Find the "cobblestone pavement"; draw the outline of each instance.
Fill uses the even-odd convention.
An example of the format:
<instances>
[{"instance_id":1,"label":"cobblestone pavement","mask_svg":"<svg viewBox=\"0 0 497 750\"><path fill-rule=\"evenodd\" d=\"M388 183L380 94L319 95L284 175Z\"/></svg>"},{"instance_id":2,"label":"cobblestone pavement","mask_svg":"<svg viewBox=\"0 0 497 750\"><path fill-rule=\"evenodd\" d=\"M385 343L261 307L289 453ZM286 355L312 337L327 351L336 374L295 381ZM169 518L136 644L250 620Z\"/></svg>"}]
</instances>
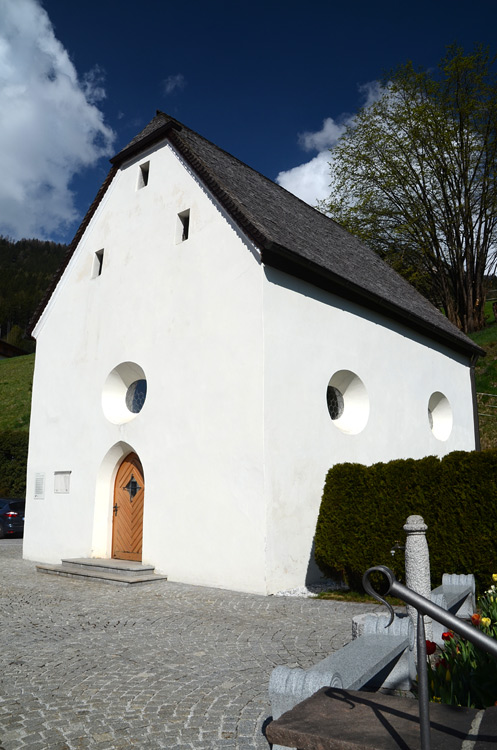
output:
<instances>
[{"instance_id":1,"label":"cobblestone pavement","mask_svg":"<svg viewBox=\"0 0 497 750\"><path fill-rule=\"evenodd\" d=\"M308 667L349 641L353 614L366 611L369 605L280 597L266 597L167 582L136 588L81 581L37 573L32 562L21 560L22 540L1 540L0 545L0 750L115 750L137 748L145 750L187 748L196 750L270 748L262 733L262 724L270 713L267 691L270 672L277 665Z\"/></svg>"}]
</instances>

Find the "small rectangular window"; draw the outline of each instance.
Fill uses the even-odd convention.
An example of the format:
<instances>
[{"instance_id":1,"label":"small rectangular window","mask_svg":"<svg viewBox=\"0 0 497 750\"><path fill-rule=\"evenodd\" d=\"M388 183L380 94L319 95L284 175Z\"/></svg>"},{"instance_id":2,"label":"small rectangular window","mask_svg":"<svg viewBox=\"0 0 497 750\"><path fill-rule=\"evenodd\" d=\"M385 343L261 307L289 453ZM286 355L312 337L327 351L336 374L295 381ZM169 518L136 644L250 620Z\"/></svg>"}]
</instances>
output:
<instances>
[{"instance_id":1,"label":"small rectangular window","mask_svg":"<svg viewBox=\"0 0 497 750\"><path fill-rule=\"evenodd\" d=\"M93 265L92 270L92 278L95 278L101 275L102 271L103 265L104 250L102 249L94 253Z\"/></svg>"},{"instance_id":2,"label":"small rectangular window","mask_svg":"<svg viewBox=\"0 0 497 750\"><path fill-rule=\"evenodd\" d=\"M140 189L148 185L149 173L150 162L145 162L139 166L139 171L138 178L137 189Z\"/></svg>"},{"instance_id":3,"label":"small rectangular window","mask_svg":"<svg viewBox=\"0 0 497 750\"><path fill-rule=\"evenodd\" d=\"M176 240L177 244L182 242L188 239L189 235L190 213L189 209L178 214L177 235Z\"/></svg>"},{"instance_id":4,"label":"small rectangular window","mask_svg":"<svg viewBox=\"0 0 497 750\"><path fill-rule=\"evenodd\" d=\"M70 479L71 471L55 471L54 474L54 494L69 494L70 488Z\"/></svg>"}]
</instances>

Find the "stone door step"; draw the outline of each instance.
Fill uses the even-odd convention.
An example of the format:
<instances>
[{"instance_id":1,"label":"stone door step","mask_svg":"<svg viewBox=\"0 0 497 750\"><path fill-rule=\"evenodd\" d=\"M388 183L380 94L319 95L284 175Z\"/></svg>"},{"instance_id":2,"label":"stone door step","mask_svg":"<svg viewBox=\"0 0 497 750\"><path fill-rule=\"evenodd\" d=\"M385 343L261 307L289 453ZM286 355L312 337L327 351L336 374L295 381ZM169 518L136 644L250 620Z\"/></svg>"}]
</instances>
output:
<instances>
[{"instance_id":1,"label":"stone door step","mask_svg":"<svg viewBox=\"0 0 497 750\"><path fill-rule=\"evenodd\" d=\"M266 726L266 738L275 745L306 750L396 750L402 748L416 750L420 748L418 700L377 693L360 692L335 688L324 688ZM439 704L430 704L431 750L490 750L497 746L497 706L483 710L455 707Z\"/></svg>"},{"instance_id":2,"label":"stone door step","mask_svg":"<svg viewBox=\"0 0 497 750\"><path fill-rule=\"evenodd\" d=\"M60 564L37 564L36 568L39 572L63 576L117 584L130 585L153 583L167 581L167 576L156 574L152 565L147 565L137 562L124 560L95 558L76 558L72 559L63 559Z\"/></svg>"}]
</instances>

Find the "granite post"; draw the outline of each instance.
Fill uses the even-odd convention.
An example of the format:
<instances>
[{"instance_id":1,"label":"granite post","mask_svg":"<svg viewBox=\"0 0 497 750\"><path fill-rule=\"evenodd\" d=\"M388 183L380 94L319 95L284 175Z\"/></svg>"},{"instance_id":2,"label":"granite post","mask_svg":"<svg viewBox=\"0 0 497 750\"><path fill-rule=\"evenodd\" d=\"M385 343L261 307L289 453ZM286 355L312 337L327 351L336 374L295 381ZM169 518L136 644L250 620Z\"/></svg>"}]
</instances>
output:
<instances>
[{"instance_id":1,"label":"granite post","mask_svg":"<svg viewBox=\"0 0 497 750\"><path fill-rule=\"evenodd\" d=\"M403 528L406 532L405 561L406 586L431 601L431 586L429 552L426 536L427 527L422 517L418 515L410 515ZM414 642L416 645L417 621L417 610L409 605L407 609L413 625L415 634ZM426 637L429 641L433 639L431 618L424 616Z\"/></svg>"}]
</instances>

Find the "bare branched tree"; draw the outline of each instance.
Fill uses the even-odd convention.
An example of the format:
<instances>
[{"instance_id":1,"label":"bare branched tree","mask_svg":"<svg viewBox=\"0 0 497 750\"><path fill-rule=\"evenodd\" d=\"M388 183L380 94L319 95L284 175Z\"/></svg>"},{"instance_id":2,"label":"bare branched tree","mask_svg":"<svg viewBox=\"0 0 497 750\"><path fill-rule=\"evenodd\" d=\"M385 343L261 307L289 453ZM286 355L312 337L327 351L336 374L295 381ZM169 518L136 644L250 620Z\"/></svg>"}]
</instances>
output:
<instances>
[{"instance_id":1,"label":"bare branched tree","mask_svg":"<svg viewBox=\"0 0 497 750\"><path fill-rule=\"evenodd\" d=\"M370 245L446 313L449 319L467 333L484 326L485 277L495 270L497 235L497 78L488 51L480 46L467 56L460 47L451 47L436 71L416 71L410 62L398 68L385 79L380 97L375 103L362 109L332 150L331 169L331 195L320 207Z\"/></svg>"}]
</instances>

